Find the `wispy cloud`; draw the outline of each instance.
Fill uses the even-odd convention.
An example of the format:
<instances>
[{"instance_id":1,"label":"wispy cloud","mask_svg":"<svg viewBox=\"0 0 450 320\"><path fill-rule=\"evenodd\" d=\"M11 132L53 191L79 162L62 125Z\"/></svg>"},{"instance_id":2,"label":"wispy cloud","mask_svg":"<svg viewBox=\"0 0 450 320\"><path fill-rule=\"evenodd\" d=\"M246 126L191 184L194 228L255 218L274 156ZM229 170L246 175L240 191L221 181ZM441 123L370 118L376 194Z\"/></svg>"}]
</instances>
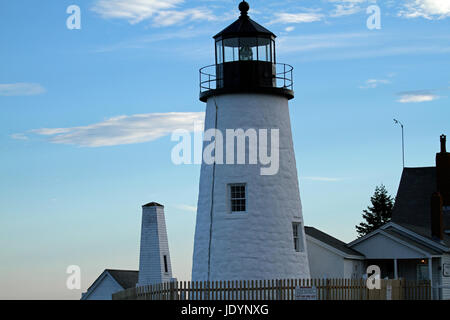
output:
<instances>
[{"instance_id":1,"label":"wispy cloud","mask_svg":"<svg viewBox=\"0 0 450 320\"><path fill-rule=\"evenodd\" d=\"M31 83L11 83L9 84L0 84L0 96L26 96L37 95L42 94L46 92L45 88L40 85L41 84Z\"/></svg>"},{"instance_id":2,"label":"wispy cloud","mask_svg":"<svg viewBox=\"0 0 450 320\"><path fill-rule=\"evenodd\" d=\"M278 24L287 24L308 23L320 21L323 19L324 15L320 13L314 12L302 12L300 13L275 13L274 18L274 19L270 21L267 25Z\"/></svg>"},{"instance_id":3,"label":"wispy cloud","mask_svg":"<svg viewBox=\"0 0 450 320\"><path fill-rule=\"evenodd\" d=\"M319 182L338 182L344 180L343 178L324 177L301 177L300 180L307 180Z\"/></svg>"},{"instance_id":4,"label":"wispy cloud","mask_svg":"<svg viewBox=\"0 0 450 320\"><path fill-rule=\"evenodd\" d=\"M372 89L376 88L380 85L384 84L388 84L392 82L390 80L382 79L368 79L365 83L365 85L359 87L362 89Z\"/></svg>"},{"instance_id":5,"label":"wispy cloud","mask_svg":"<svg viewBox=\"0 0 450 320\"><path fill-rule=\"evenodd\" d=\"M156 26L168 26L178 24L182 22L202 21L213 21L217 19L211 10L204 8L193 8L191 9L187 9L183 11L177 11L173 10L163 11L159 12L157 16L153 20L153 24Z\"/></svg>"},{"instance_id":6,"label":"wispy cloud","mask_svg":"<svg viewBox=\"0 0 450 320\"><path fill-rule=\"evenodd\" d=\"M402 92L398 94L400 97L397 101L401 103L415 103L428 102L436 100L440 98L441 97L435 94L430 91L423 90L421 91L416 91Z\"/></svg>"},{"instance_id":7,"label":"wispy cloud","mask_svg":"<svg viewBox=\"0 0 450 320\"><path fill-rule=\"evenodd\" d=\"M398 14L399 16L407 18L418 18L420 17L431 20L438 19L442 19L450 17L450 0L407 0L402 10Z\"/></svg>"},{"instance_id":8,"label":"wispy cloud","mask_svg":"<svg viewBox=\"0 0 450 320\"><path fill-rule=\"evenodd\" d=\"M185 0L97 0L91 9L105 19L121 19L126 20L131 24L136 24L146 20L152 20L154 26L169 26L183 23L191 21L196 21L205 20L210 21L216 19L212 11L207 8L203 7L183 9L179 7Z\"/></svg>"},{"instance_id":9,"label":"wispy cloud","mask_svg":"<svg viewBox=\"0 0 450 320\"><path fill-rule=\"evenodd\" d=\"M183 204L178 204L174 205L174 207L180 210L191 212L197 213L195 212L197 212L197 208L198 207L189 205Z\"/></svg>"},{"instance_id":10,"label":"wispy cloud","mask_svg":"<svg viewBox=\"0 0 450 320\"><path fill-rule=\"evenodd\" d=\"M181 129L193 131L195 122L203 123L204 119L204 112L191 112L189 113L163 113L139 114L128 116L120 116L108 119L102 122L97 123L85 126L65 128L46 128L31 130L29 133L49 137L49 142L57 144L62 144L77 145L83 147L96 147L111 146L140 143L152 141L171 134L174 130Z\"/></svg>"},{"instance_id":11,"label":"wispy cloud","mask_svg":"<svg viewBox=\"0 0 450 320\"><path fill-rule=\"evenodd\" d=\"M29 140L29 139L25 134L21 133L17 133L16 134L12 134L9 136L13 139L18 140Z\"/></svg>"},{"instance_id":12,"label":"wispy cloud","mask_svg":"<svg viewBox=\"0 0 450 320\"><path fill-rule=\"evenodd\" d=\"M362 3L367 2L366 0L329 0L329 2L335 3L335 7L334 9L330 14L331 17L339 17L351 15L361 12L363 9L361 6Z\"/></svg>"},{"instance_id":13,"label":"wispy cloud","mask_svg":"<svg viewBox=\"0 0 450 320\"><path fill-rule=\"evenodd\" d=\"M285 54L294 54L293 59L300 59L303 61L324 61L329 60L333 61L340 60L373 58L377 57L394 56L425 55L447 54L450 53L450 46L447 37L435 37L427 35L402 36L392 33L388 34L383 32L372 33L368 32L362 32L358 33L339 33L317 34L307 34L299 36L290 34L280 37L278 41L278 52ZM297 53L304 53L300 55Z\"/></svg>"},{"instance_id":14,"label":"wispy cloud","mask_svg":"<svg viewBox=\"0 0 450 320\"><path fill-rule=\"evenodd\" d=\"M118 50L129 49L137 49L144 48L157 42L169 41L172 40L177 39L181 41L188 39L196 38L200 36L210 35L211 32L209 30L201 29L196 28L187 32L159 32L154 34L138 37L113 44L103 45L92 51L99 53L109 52Z\"/></svg>"}]
</instances>

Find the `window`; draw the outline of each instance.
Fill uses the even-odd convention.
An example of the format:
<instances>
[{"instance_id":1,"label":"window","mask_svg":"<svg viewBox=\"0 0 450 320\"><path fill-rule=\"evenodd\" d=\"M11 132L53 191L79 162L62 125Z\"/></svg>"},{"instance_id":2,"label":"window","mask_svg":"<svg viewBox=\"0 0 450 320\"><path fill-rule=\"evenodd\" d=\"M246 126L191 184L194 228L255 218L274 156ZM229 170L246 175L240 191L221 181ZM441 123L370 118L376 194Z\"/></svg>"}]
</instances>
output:
<instances>
[{"instance_id":1,"label":"window","mask_svg":"<svg viewBox=\"0 0 450 320\"><path fill-rule=\"evenodd\" d=\"M294 222L293 225L293 233L294 247L296 252L303 252L303 240L301 223Z\"/></svg>"},{"instance_id":2,"label":"window","mask_svg":"<svg viewBox=\"0 0 450 320\"><path fill-rule=\"evenodd\" d=\"M428 267L428 265L426 264L418 264L417 267L417 280L420 281L429 280Z\"/></svg>"},{"instance_id":3,"label":"window","mask_svg":"<svg viewBox=\"0 0 450 320\"><path fill-rule=\"evenodd\" d=\"M238 61L239 59L239 38L230 38L232 39L227 39L223 40L224 52L224 62L231 62Z\"/></svg>"},{"instance_id":4,"label":"window","mask_svg":"<svg viewBox=\"0 0 450 320\"><path fill-rule=\"evenodd\" d=\"M257 37L237 37L235 38L229 38L216 42L216 50L217 64L229 62L244 61L256 61L273 62L275 58L273 50L274 50L275 43L271 38Z\"/></svg>"},{"instance_id":5,"label":"window","mask_svg":"<svg viewBox=\"0 0 450 320\"><path fill-rule=\"evenodd\" d=\"M248 37L250 38L240 38L239 41L239 60L242 61L248 61L257 60L257 38L252 38Z\"/></svg>"},{"instance_id":6,"label":"window","mask_svg":"<svg viewBox=\"0 0 450 320\"><path fill-rule=\"evenodd\" d=\"M216 50L217 64L222 64L223 62L223 48L222 41L218 41L216 44Z\"/></svg>"},{"instance_id":7,"label":"window","mask_svg":"<svg viewBox=\"0 0 450 320\"><path fill-rule=\"evenodd\" d=\"M246 210L246 185L244 184L232 184L229 186L231 211L232 213L239 212L245 212Z\"/></svg>"},{"instance_id":8,"label":"window","mask_svg":"<svg viewBox=\"0 0 450 320\"><path fill-rule=\"evenodd\" d=\"M164 272L166 273L170 272L168 271L168 267L167 256L166 255L163 256L164 264Z\"/></svg>"},{"instance_id":9,"label":"window","mask_svg":"<svg viewBox=\"0 0 450 320\"><path fill-rule=\"evenodd\" d=\"M271 39L259 38L258 39L258 60L260 61L269 62L271 61L270 44Z\"/></svg>"}]
</instances>

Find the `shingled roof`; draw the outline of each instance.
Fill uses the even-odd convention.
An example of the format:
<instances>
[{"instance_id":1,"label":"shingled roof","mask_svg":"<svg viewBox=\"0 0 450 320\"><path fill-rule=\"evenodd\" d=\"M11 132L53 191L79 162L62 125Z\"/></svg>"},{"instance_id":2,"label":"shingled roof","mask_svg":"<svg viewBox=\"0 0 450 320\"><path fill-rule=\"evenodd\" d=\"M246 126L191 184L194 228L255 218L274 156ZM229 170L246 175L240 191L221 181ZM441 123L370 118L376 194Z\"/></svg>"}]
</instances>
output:
<instances>
[{"instance_id":1,"label":"shingled roof","mask_svg":"<svg viewBox=\"0 0 450 320\"><path fill-rule=\"evenodd\" d=\"M394 207L391 221L418 234L427 238L432 239L431 230L431 195L437 191L436 172L436 167L421 167L417 168L404 168ZM448 214L444 214L444 229L450 229L450 218ZM450 236L445 233L443 241L447 246L450 246Z\"/></svg>"},{"instance_id":2,"label":"shingled roof","mask_svg":"<svg viewBox=\"0 0 450 320\"><path fill-rule=\"evenodd\" d=\"M125 289L135 287L138 281L138 276L139 272L137 271L125 270L115 270L108 269L104 270L106 271Z\"/></svg>"},{"instance_id":3,"label":"shingled roof","mask_svg":"<svg viewBox=\"0 0 450 320\"><path fill-rule=\"evenodd\" d=\"M431 237L431 195L437 190L436 175L436 167L423 167L419 168L404 168L395 203L393 210L392 222L402 225L413 226L415 232L419 231L423 236Z\"/></svg>"},{"instance_id":4,"label":"shingled roof","mask_svg":"<svg viewBox=\"0 0 450 320\"><path fill-rule=\"evenodd\" d=\"M116 282L124 289L129 289L127 288L135 287L138 281L138 276L139 272L138 271L130 270L125 270L105 269L101 274L93 283L89 288L88 287L87 294L93 288L94 288L96 284L108 274L112 277L113 277Z\"/></svg>"},{"instance_id":5,"label":"shingled roof","mask_svg":"<svg viewBox=\"0 0 450 320\"><path fill-rule=\"evenodd\" d=\"M305 226L305 233L310 236L336 249L348 255L359 256L363 257L363 255L357 251L349 247L348 247L346 243L327 234L313 227L311 227Z\"/></svg>"}]
</instances>

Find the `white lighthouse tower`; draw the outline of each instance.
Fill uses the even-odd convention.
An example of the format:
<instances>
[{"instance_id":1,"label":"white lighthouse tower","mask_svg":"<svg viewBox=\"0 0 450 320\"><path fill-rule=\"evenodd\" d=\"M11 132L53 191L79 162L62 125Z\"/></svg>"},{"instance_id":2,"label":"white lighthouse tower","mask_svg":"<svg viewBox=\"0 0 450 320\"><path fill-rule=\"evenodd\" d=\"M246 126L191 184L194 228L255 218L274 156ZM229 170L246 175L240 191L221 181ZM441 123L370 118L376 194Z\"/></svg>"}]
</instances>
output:
<instances>
[{"instance_id":1,"label":"white lighthouse tower","mask_svg":"<svg viewBox=\"0 0 450 320\"><path fill-rule=\"evenodd\" d=\"M250 131L260 133L266 130L268 138L264 141L264 135L258 134L258 148L267 143L266 155L280 155L274 170L267 170L267 162L262 161L260 149L257 163L250 163L251 155L246 155L246 164L228 164L217 159L220 155L229 152L229 148L217 149L222 145L216 135L215 163L203 161L201 171L193 258L192 281L288 279L310 277L295 157L292 138L288 101L294 97L291 66L276 63L275 35L248 17L249 4L244 1L239 6L241 13L239 19L214 37L215 41L216 63L201 70L201 87L200 100L207 103L206 110L205 129L223 133L223 147L228 141L227 130L243 130L246 143L245 151L250 153L252 137ZM212 139L204 142L204 151L211 146ZM277 131L279 136L269 134ZM278 145L272 143L277 139Z\"/></svg>"}]
</instances>

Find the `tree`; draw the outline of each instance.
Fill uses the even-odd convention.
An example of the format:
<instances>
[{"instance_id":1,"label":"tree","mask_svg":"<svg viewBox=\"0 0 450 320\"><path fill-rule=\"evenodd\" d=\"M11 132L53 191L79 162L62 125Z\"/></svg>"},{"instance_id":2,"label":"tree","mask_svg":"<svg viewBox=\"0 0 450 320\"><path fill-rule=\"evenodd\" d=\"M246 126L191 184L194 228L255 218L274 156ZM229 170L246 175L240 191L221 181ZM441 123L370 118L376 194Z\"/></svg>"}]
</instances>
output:
<instances>
[{"instance_id":1,"label":"tree","mask_svg":"<svg viewBox=\"0 0 450 320\"><path fill-rule=\"evenodd\" d=\"M361 222L356 228L360 238L361 237L377 229L383 225L391 220L394 201L392 197L388 193L388 192L383 184L376 187L374 195L371 198L371 206L364 210L362 215L366 222Z\"/></svg>"}]
</instances>

